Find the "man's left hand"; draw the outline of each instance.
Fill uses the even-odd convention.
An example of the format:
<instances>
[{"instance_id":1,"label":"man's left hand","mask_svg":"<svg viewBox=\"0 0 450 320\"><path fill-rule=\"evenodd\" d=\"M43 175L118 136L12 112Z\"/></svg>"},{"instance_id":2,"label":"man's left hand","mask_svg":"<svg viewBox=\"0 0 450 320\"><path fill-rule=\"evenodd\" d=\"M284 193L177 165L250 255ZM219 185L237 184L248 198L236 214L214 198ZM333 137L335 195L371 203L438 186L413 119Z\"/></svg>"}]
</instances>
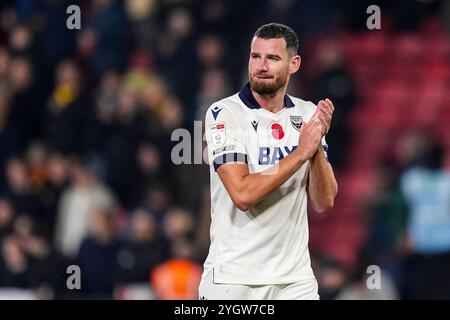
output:
<instances>
[{"instance_id":1,"label":"man's left hand","mask_svg":"<svg viewBox=\"0 0 450 320\"><path fill-rule=\"evenodd\" d=\"M322 124L323 129L322 134L322 136L326 135L330 129L332 117L334 111L334 107L333 104L330 99L327 98L327 99L319 101L315 116L317 116L320 120Z\"/></svg>"}]
</instances>

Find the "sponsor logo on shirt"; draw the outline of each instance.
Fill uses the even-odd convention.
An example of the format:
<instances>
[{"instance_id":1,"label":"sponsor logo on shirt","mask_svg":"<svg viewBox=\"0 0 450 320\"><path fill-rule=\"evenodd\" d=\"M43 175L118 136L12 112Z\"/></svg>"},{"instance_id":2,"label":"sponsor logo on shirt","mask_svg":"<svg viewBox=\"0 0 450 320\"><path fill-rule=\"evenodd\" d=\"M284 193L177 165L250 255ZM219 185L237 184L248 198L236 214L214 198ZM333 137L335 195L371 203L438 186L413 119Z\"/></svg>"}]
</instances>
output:
<instances>
[{"instance_id":1,"label":"sponsor logo on shirt","mask_svg":"<svg viewBox=\"0 0 450 320\"><path fill-rule=\"evenodd\" d=\"M272 165L278 162L297 148L297 146L291 146L293 147L285 146L283 147L259 147L258 154L258 161L259 165Z\"/></svg>"}]
</instances>

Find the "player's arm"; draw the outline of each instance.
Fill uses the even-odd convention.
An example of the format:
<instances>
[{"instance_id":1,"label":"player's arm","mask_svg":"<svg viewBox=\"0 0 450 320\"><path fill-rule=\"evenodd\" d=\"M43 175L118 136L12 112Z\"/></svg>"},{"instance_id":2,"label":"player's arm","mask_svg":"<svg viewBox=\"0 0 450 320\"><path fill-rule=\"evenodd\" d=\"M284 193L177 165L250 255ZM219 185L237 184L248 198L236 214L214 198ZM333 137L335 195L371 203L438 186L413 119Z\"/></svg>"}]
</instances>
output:
<instances>
[{"instance_id":1,"label":"player's arm","mask_svg":"<svg viewBox=\"0 0 450 320\"><path fill-rule=\"evenodd\" d=\"M330 209L334 206L334 200L338 190L337 182L335 178L333 170L330 164L326 159L322 145L320 145L315 155L311 158L308 185L308 194L313 208L318 212L324 212Z\"/></svg>"},{"instance_id":2,"label":"player's arm","mask_svg":"<svg viewBox=\"0 0 450 320\"><path fill-rule=\"evenodd\" d=\"M331 164L326 160L325 152L322 145L320 145L317 150L317 151L311 159L308 183L308 193L312 207L318 212L323 212L331 209L334 205L334 200L338 191L338 187ZM332 115L334 110L334 106L330 100L326 99L319 102L317 111L313 118L319 118L323 126L322 136L328 132L331 122Z\"/></svg>"},{"instance_id":3,"label":"player's arm","mask_svg":"<svg viewBox=\"0 0 450 320\"><path fill-rule=\"evenodd\" d=\"M321 139L322 127L321 121L317 120L304 125L300 136L299 147L283 159L279 161L276 165L262 172L255 174L249 174L248 165L243 163L227 163L220 166L217 171L220 178L235 205L241 210L245 211L265 198L270 193L281 186L287 180L309 159L315 154Z\"/></svg>"}]
</instances>

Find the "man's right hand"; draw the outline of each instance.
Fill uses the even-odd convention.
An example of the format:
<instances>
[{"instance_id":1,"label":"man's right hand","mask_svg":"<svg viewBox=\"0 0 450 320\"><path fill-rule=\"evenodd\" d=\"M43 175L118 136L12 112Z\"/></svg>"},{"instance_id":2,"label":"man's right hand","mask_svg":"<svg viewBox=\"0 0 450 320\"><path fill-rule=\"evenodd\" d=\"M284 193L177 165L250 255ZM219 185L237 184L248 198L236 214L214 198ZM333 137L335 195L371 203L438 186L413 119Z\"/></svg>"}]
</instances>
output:
<instances>
[{"instance_id":1,"label":"man's right hand","mask_svg":"<svg viewBox=\"0 0 450 320\"><path fill-rule=\"evenodd\" d=\"M299 150L302 155L302 157L305 161L309 159L315 154L320 143L322 137L323 125L320 120L319 117L313 116L309 122L303 125L300 132L299 143Z\"/></svg>"}]
</instances>

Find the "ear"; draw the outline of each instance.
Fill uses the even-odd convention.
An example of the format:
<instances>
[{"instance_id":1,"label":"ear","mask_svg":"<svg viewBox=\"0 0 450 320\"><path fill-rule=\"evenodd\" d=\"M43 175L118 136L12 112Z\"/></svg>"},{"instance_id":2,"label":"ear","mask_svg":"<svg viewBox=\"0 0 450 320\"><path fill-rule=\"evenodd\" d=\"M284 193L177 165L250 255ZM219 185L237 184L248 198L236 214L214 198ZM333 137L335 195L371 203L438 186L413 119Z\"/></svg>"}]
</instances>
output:
<instances>
[{"instance_id":1,"label":"ear","mask_svg":"<svg viewBox=\"0 0 450 320\"><path fill-rule=\"evenodd\" d=\"M289 69L289 73L292 74L296 73L299 69L301 64L301 57L298 55L294 55L290 60Z\"/></svg>"}]
</instances>

